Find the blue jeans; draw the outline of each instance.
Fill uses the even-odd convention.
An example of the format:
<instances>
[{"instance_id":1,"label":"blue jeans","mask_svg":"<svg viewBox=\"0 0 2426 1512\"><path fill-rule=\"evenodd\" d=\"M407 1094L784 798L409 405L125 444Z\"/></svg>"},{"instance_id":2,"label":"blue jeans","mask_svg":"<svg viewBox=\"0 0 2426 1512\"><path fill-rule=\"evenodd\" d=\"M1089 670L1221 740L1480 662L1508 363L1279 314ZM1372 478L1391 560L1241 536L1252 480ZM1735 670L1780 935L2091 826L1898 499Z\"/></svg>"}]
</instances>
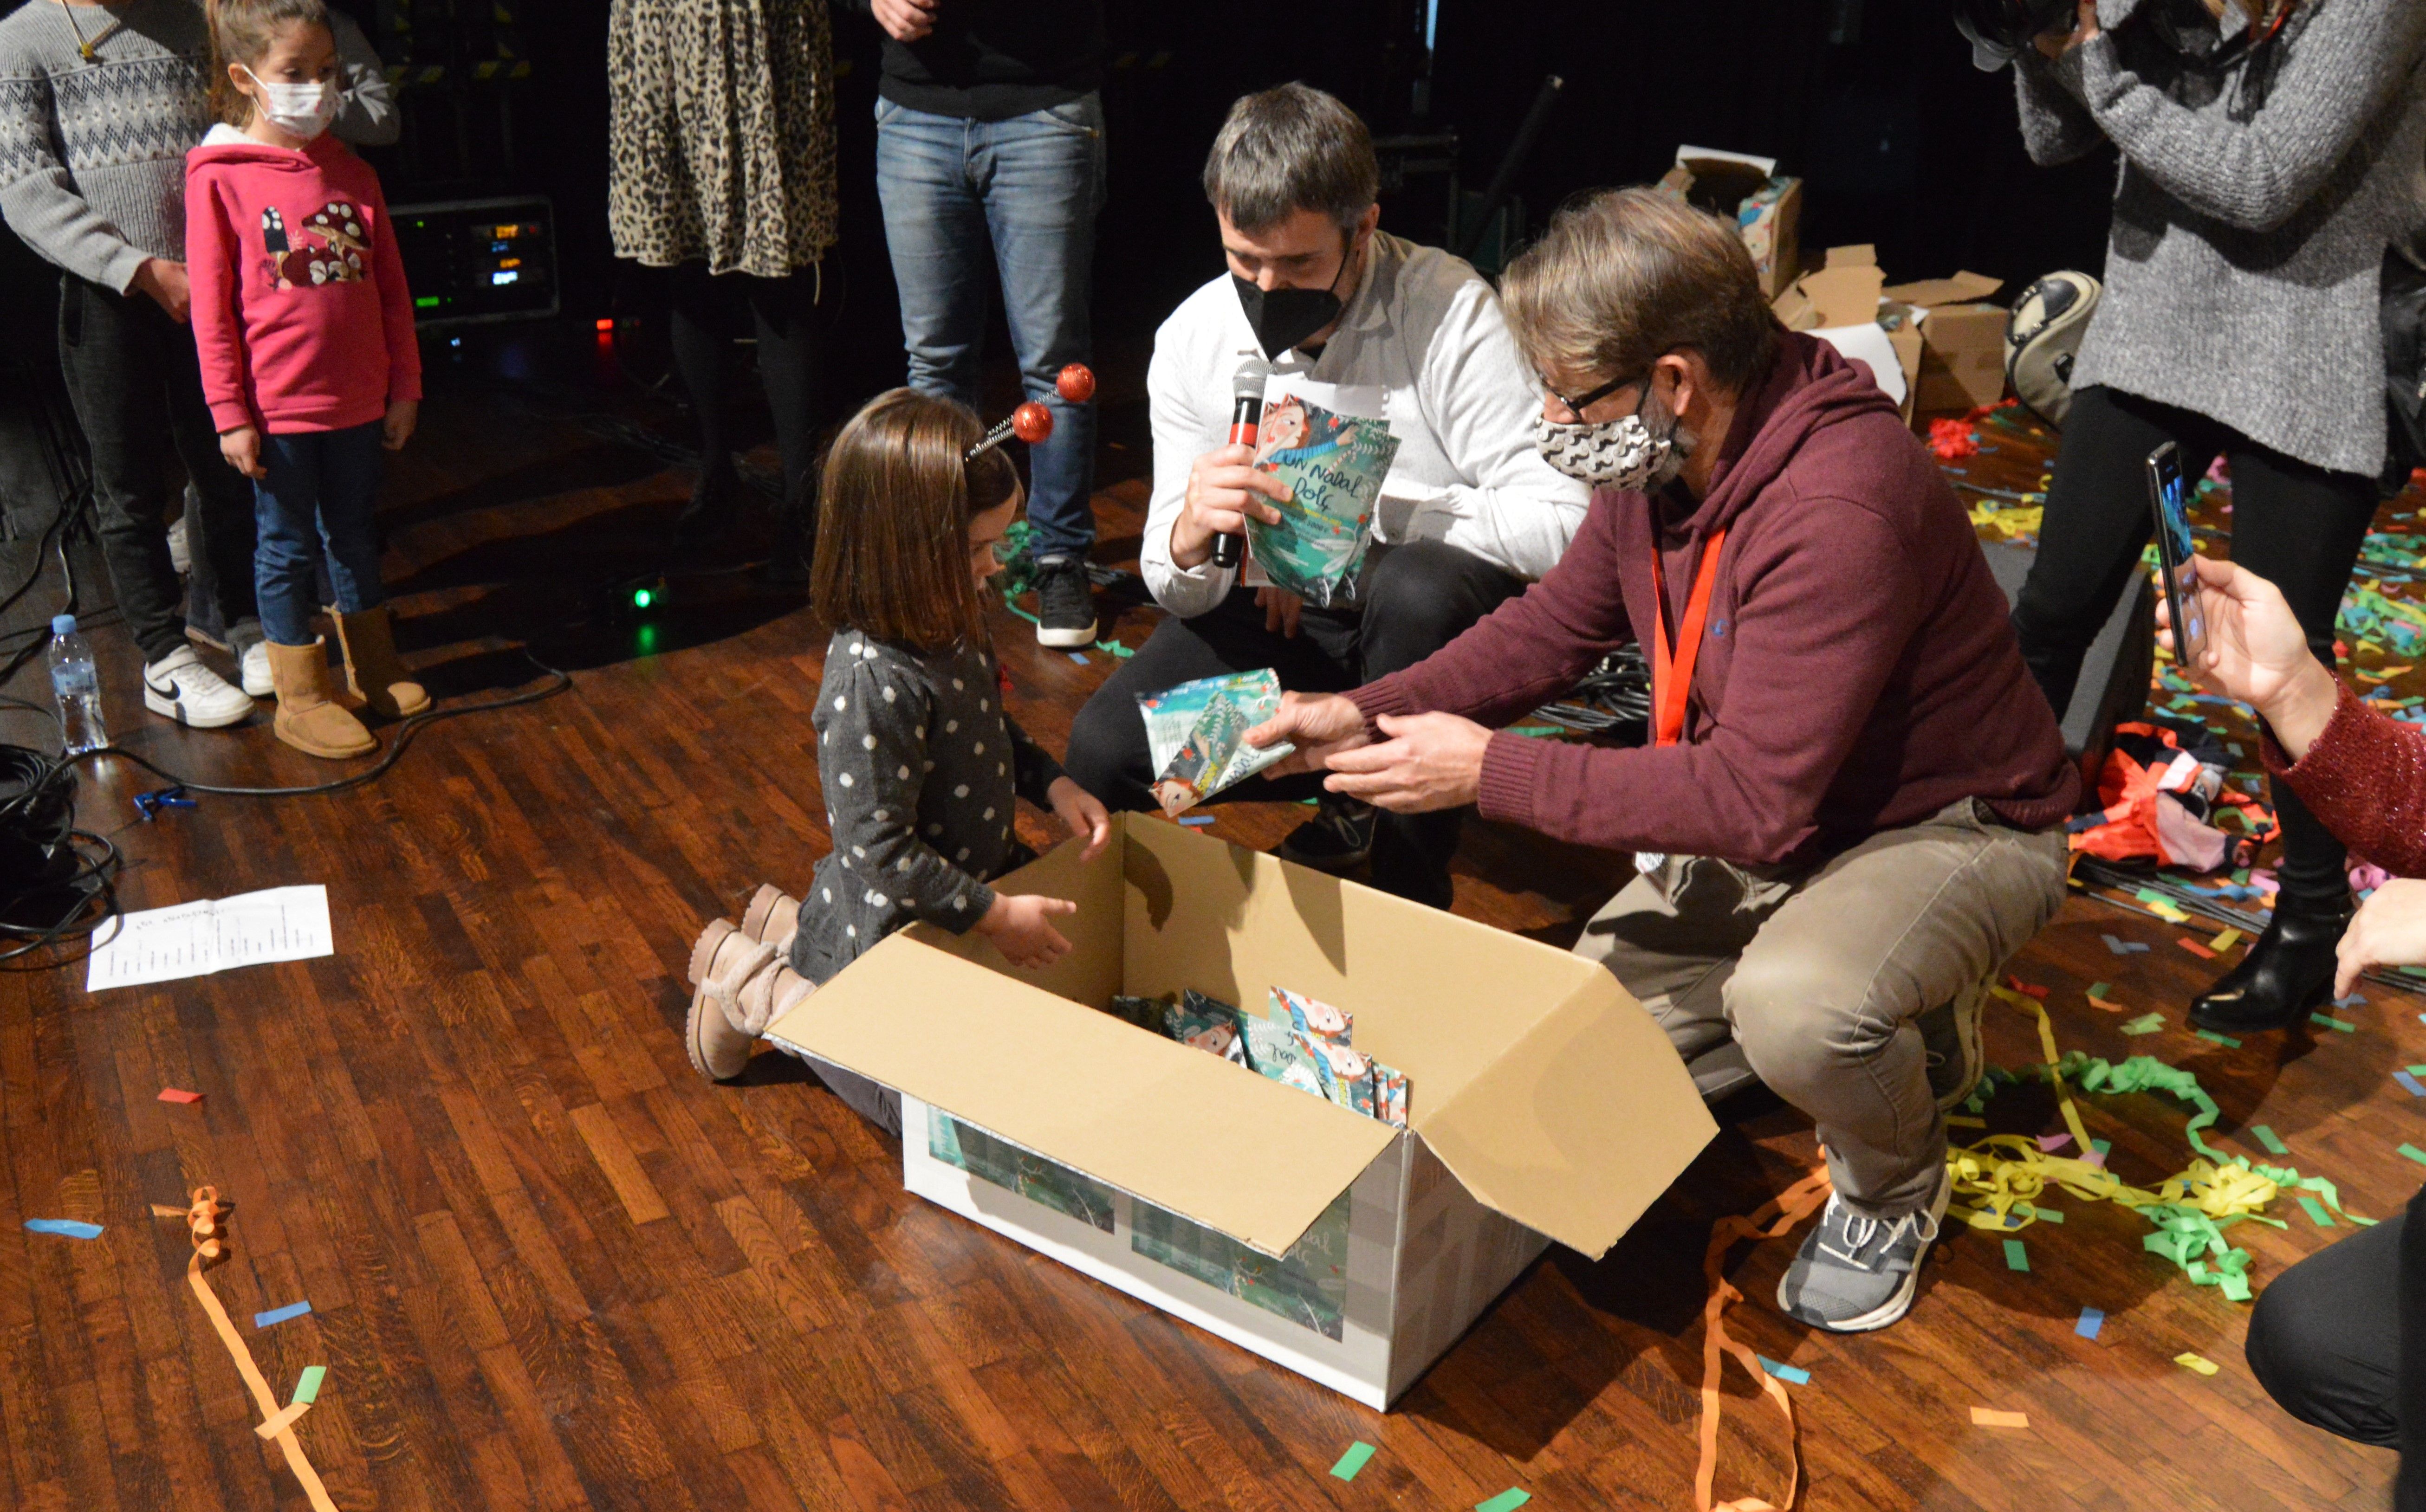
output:
<instances>
[{"instance_id":1,"label":"blue jeans","mask_svg":"<svg viewBox=\"0 0 2426 1512\"><path fill-rule=\"evenodd\" d=\"M264 635L272 643L295 647L312 643L311 619L316 609L317 539L325 543L328 571L339 612L355 614L384 603L373 522L373 503L382 468L380 421L342 430L264 435L259 455L268 476L254 483L257 534L255 586Z\"/></svg>"},{"instance_id":2,"label":"blue jeans","mask_svg":"<svg viewBox=\"0 0 2426 1512\"><path fill-rule=\"evenodd\" d=\"M975 407L990 284L985 256L990 246L1026 394L1051 407L1056 426L1050 440L1031 449L1029 516L1036 555L1085 557L1095 537L1091 500L1095 427L1092 405L1071 405L1058 396L1054 381L1063 364L1090 361L1092 262L1095 219L1104 197L1105 144L1100 99L1092 93L1066 105L993 123L929 114L879 99L877 178L901 309L911 387Z\"/></svg>"}]
</instances>

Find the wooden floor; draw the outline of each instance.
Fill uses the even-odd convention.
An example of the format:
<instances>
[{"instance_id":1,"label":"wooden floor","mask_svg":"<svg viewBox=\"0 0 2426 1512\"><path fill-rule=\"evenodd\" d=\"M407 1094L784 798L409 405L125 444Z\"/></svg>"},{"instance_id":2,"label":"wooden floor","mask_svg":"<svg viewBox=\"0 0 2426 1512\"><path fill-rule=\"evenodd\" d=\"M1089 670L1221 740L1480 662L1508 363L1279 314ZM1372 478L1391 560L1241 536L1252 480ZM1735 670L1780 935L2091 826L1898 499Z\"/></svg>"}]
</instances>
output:
<instances>
[{"instance_id":1,"label":"wooden floor","mask_svg":"<svg viewBox=\"0 0 2426 1512\"><path fill-rule=\"evenodd\" d=\"M113 763L91 773L78 812L125 849L130 909L291 883L326 883L336 925L333 957L88 997L79 968L0 978L0 1505L64 1512L295 1508L304 1504L182 1278L186 1237L147 1211L210 1182L235 1199L235 1260L213 1276L281 1393L314 1362L332 1374L298 1433L343 1508L1461 1508L1516 1486L1545 1510L1690 1505L1703 1251L1711 1220L1755 1206L1812 1161L1808 1123L1782 1106L1739 1107L1689 1174L1602 1263L1554 1250L1389 1415L1372 1413L903 1194L898 1154L781 1056L760 1055L745 1086L707 1086L677 1043L691 937L767 878L799 883L826 846L807 717L824 636L802 609L736 575L681 579L653 629L590 624L584 590L645 564L687 480L542 395L458 384L425 409L423 439L395 465L385 517L407 649L442 700L468 702L542 681L517 646L574 673L568 695L429 728L390 775L362 791L280 801L219 798L141 824L130 798L158 780ZM1770 1301L1790 1241L1737 1252L1738 1335L1812 1377L1796 1389L1811 1508L2379 1508L2394 1460L2290 1422L2264 1399L2240 1356L2247 1311L2141 1250L2143 1222L2098 1203L2066 1202L2069 1223L2030 1231L2028 1274L1968 1231L1938 1249L1910 1319L1880 1335L1833 1339L1787 1323ZM2389 1071L2426 1057L2425 1003L2369 988L2353 1034L2294 1030L2227 1049L2188 1036L2179 1010L2214 968L2174 944L2181 931L2078 897L2015 968L2044 987L2063 1045L2114 1057L2146 1051L2193 1070L2224 1108L2218 1143L2259 1156L2246 1126L2266 1122L2358 1213L2391 1213L2421 1175L2394 1151L2418 1120ZM1626 867L1486 827L1460 859L1458 911L1563 944ZM172 768L210 780L305 782L330 775L254 725L231 734L176 731L114 698L122 740ZM2126 1179L2150 1181L2183 1164L2182 1114L2169 1098L2084 1098L2084 1113ZM1001 618L1019 716L1051 746L1110 659L1038 655L1021 622ZM1782 1433L1747 1381L1731 1374L1722 1493L1778 1496ZM2336 1238L2286 1203L2289 1229L2239 1228L2260 1281ZM1143 484L1130 475L1107 491L1105 559L1132 556ZM1303 811L1222 808L1216 835L1267 845ZM2013 1091L1991 1103L1991 1126L2036 1134L2059 1128L2046 1095ZM2081 992L2102 979L2127 1012L2164 1010L2173 1027L2135 1040ZM2029 1023L1998 1006L1988 1023L1995 1059L2036 1059ZM1112 472L1140 466L1134 405L1107 416ZM33 1216L105 1223L91 1243L24 1231ZM113 691L135 686L123 631L103 631ZM1326 1472L1355 1439L1381 1450L1352 1485ZM1973 1427L1972 1407L2028 1412L2028 1432ZM250 1314L302 1299L312 1314L256 1333ZM2073 1332L2084 1304L2109 1317L2094 1343ZM2007 437L2012 475L2034 474L2039 454ZM2210 1379L2172 1363L2188 1350L2222 1366ZM156 1102L163 1086L205 1093L192 1107ZM1117 627L1134 644L1152 616L1132 608ZM2105 932L2155 946L2117 957Z\"/></svg>"}]
</instances>

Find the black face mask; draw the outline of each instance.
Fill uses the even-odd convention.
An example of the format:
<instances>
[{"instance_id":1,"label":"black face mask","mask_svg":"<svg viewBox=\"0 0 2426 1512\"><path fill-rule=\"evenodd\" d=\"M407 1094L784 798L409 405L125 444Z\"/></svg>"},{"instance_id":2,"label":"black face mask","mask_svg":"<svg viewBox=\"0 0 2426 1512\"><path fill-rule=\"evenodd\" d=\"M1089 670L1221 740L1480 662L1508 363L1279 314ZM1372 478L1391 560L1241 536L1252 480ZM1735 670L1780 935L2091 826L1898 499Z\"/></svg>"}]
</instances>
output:
<instances>
[{"instance_id":1,"label":"black face mask","mask_svg":"<svg viewBox=\"0 0 2426 1512\"><path fill-rule=\"evenodd\" d=\"M1343 252L1341 265L1331 287L1321 289L1280 288L1266 292L1251 281L1232 274L1232 281L1245 315L1267 358L1274 361L1339 317L1344 304L1334 290L1347 270L1353 246L1352 239Z\"/></svg>"}]
</instances>

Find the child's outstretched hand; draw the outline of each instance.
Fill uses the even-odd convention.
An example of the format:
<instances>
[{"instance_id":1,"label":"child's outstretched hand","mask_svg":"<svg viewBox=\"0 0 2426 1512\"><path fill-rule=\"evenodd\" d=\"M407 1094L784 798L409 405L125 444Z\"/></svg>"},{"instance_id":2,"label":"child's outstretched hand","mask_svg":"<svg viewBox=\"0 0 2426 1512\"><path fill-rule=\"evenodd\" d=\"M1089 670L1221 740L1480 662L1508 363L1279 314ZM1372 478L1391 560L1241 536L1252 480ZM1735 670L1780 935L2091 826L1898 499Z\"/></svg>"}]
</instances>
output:
<instances>
[{"instance_id":1,"label":"child's outstretched hand","mask_svg":"<svg viewBox=\"0 0 2426 1512\"><path fill-rule=\"evenodd\" d=\"M1055 780L1048 789L1047 796L1055 812L1073 834L1085 836L1087 841L1081 852L1081 861L1091 861L1100 854L1108 840L1110 820L1105 805L1070 778L1063 776Z\"/></svg>"},{"instance_id":2,"label":"child's outstretched hand","mask_svg":"<svg viewBox=\"0 0 2426 1512\"><path fill-rule=\"evenodd\" d=\"M267 470L259 458L261 438L258 429L251 426L243 426L221 434L219 440L223 458L231 468L249 478L267 479Z\"/></svg>"},{"instance_id":3,"label":"child's outstretched hand","mask_svg":"<svg viewBox=\"0 0 2426 1512\"><path fill-rule=\"evenodd\" d=\"M392 451L400 450L413 434L417 425L418 400L393 400L388 405L383 422L382 440L383 448Z\"/></svg>"},{"instance_id":4,"label":"child's outstretched hand","mask_svg":"<svg viewBox=\"0 0 2426 1512\"><path fill-rule=\"evenodd\" d=\"M1070 942L1050 923L1051 918L1076 913L1075 902L1044 896L997 893L993 906L976 926L1011 964L1033 971L1052 965L1071 950Z\"/></svg>"}]
</instances>

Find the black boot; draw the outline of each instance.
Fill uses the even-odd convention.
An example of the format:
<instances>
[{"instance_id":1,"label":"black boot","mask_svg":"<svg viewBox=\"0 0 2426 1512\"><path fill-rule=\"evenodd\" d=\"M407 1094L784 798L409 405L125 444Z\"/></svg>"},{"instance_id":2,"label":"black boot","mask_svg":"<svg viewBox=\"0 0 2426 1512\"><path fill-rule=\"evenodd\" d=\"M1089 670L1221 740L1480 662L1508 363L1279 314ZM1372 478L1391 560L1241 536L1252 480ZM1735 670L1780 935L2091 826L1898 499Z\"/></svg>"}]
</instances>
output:
<instances>
[{"instance_id":1,"label":"black boot","mask_svg":"<svg viewBox=\"0 0 2426 1512\"><path fill-rule=\"evenodd\" d=\"M2302 901L2279 895L2271 923L2236 966L2192 1004L2188 1019L2194 1027L2234 1034L2267 1031L2293 1024L2326 1002L2336 973L2337 944L2356 909L2347 893L2337 902Z\"/></svg>"},{"instance_id":2,"label":"black boot","mask_svg":"<svg viewBox=\"0 0 2426 1512\"><path fill-rule=\"evenodd\" d=\"M812 579L817 503L812 491L805 495L796 491L777 512L775 537L769 558L759 571L760 581L771 587L794 589L807 587Z\"/></svg>"},{"instance_id":3,"label":"black boot","mask_svg":"<svg viewBox=\"0 0 2426 1512\"><path fill-rule=\"evenodd\" d=\"M672 536L676 546L695 547L712 544L721 538L736 521L740 509L739 480L730 465L709 464L704 465L689 500L673 523Z\"/></svg>"}]
</instances>

